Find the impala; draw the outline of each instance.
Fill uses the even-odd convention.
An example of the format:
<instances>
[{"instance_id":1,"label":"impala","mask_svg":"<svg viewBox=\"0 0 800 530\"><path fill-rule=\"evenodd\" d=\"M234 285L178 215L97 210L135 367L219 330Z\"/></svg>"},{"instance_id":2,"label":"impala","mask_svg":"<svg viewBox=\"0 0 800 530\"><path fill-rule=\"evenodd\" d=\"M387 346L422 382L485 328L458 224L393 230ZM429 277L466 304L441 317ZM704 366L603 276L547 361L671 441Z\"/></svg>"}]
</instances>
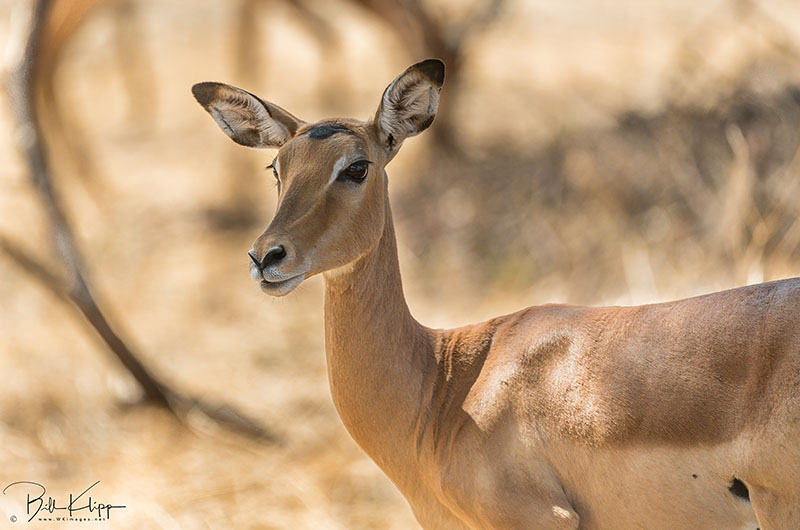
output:
<instances>
[{"instance_id":1,"label":"impala","mask_svg":"<svg viewBox=\"0 0 800 530\"><path fill-rule=\"evenodd\" d=\"M454 330L429 329L412 318L403 295L385 168L407 138L423 132L435 119L445 64L433 58L411 66L387 87L372 120L332 119L310 124L244 90L219 83L199 83L193 87L194 96L227 135L244 146L279 149L271 166L278 183L278 212L250 250L251 274L264 292L278 297L288 294L305 279L322 272L325 282L325 336L329 380L334 403L348 432L405 495L422 527L434 529L492 528L497 529L800 529L800 279L771 282L674 302L634 307L591 308L551 305L531 308Z\"/></svg>"}]
</instances>

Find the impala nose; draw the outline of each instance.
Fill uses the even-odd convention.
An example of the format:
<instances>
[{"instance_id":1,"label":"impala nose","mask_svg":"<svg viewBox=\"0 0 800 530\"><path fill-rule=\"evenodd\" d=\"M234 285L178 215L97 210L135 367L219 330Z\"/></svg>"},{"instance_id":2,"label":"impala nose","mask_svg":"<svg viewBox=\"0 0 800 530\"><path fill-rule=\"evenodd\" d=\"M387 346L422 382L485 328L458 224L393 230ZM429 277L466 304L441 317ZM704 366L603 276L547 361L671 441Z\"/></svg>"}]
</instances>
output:
<instances>
[{"instance_id":1,"label":"impala nose","mask_svg":"<svg viewBox=\"0 0 800 530\"><path fill-rule=\"evenodd\" d=\"M270 248L261 261L252 251L248 251L248 255L256 266L260 270L278 263L286 257L286 253L284 248L281 244Z\"/></svg>"}]
</instances>

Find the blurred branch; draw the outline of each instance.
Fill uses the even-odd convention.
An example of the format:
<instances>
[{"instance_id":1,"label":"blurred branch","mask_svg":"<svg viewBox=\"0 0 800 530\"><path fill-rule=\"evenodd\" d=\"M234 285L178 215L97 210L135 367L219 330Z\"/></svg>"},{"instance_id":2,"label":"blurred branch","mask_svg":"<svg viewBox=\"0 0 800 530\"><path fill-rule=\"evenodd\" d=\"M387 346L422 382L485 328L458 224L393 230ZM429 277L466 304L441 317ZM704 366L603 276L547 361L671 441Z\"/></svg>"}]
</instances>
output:
<instances>
[{"instance_id":1,"label":"blurred branch","mask_svg":"<svg viewBox=\"0 0 800 530\"><path fill-rule=\"evenodd\" d=\"M16 134L28 165L32 182L48 218L53 234L53 243L68 278L59 278L30 254L0 235L0 247L21 267L61 299L71 301L95 329L110 350L142 387L145 400L167 409L181 419L186 419L189 413L198 410L216 422L243 433L264 438L272 438L265 429L227 406L209 403L183 396L159 380L139 361L138 357L116 333L97 304L88 286L82 257L75 242L73 233L52 185L49 165L42 139L39 119L34 101L36 63L44 25L44 17L51 0L36 0L26 44L18 65L13 65L9 78L9 90L17 127Z\"/></svg>"},{"instance_id":2,"label":"blurred branch","mask_svg":"<svg viewBox=\"0 0 800 530\"><path fill-rule=\"evenodd\" d=\"M764 30L758 32L769 40L775 50L796 61L800 56L800 50L793 32L785 24L768 13L756 0L732 0L732 10L735 16L742 24L755 26L760 24L764 26Z\"/></svg>"},{"instance_id":3,"label":"blurred branch","mask_svg":"<svg viewBox=\"0 0 800 530\"><path fill-rule=\"evenodd\" d=\"M83 271L82 258L76 247L73 235L60 204L56 197L50 177L50 171L41 136L37 112L33 101L34 87L34 74L45 14L49 0L38 0L35 5L31 29L21 63L10 75L10 89L17 126L17 131L34 186L45 209L54 235L54 245L68 275L67 294L95 328L117 357L142 386L147 400L166 405L167 399L162 386L143 366L112 329L99 309L87 285Z\"/></svg>"},{"instance_id":4,"label":"blurred branch","mask_svg":"<svg viewBox=\"0 0 800 530\"><path fill-rule=\"evenodd\" d=\"M676 190L695 217L695 222L700 222L707 218L708 206L715 203L716 197L713 191L704 182L692 153L692 149L684 135L673 126L664 128L662 141L656 143L656 152L660 165L669 168Z\"/></svg>"},{"instance_id":5,"label":"blurred branch","mask_svg":"<svg viewBox=\"0 0 800 530\"><path fill-rule=\"evenodd\" d=\"M402 0L402 4L406 7L422 30L422 36L430 50L440 50L449 55L462 56L461 52L466 40L473 34L487 26L498 17L505 0L493 0L483 3L481 8L471 15L467 17L459 24L448 24L439 22L427 8L421 0Z\"/></svg>"},{"instance_id":6,"label":"blurred branch","mask_svg":"<svg viewBox=\"0 0 800 530\"><path fill-rule=\"evenodd\" d=\"M727 127L725 134L733 154L733 158L727 180L724 185L720 187L718 202L720 206L716 231L716 236L724 249L729 252L731 256L739 255L747 243L745 236L751 216L757 209L753 199L753 188L756 182L756 176L748 143L741 129L736 124L732 124Z\"/></svg>"},{"instance_id":7,"label":"blurred branch","mask_svg":"<svg viewBox=\"0 0 800 530\"><path fill-rule=\"evenodd\" d=\"M442 98L436 120L438 126L430 130L438 146L455 151L454 119L452 113L454 97L460 88L461 70L464 61L466 44L469 38L495 21L502 11L506 0L492 0L485 2L471 14L459 22L440 20L430 9L426 2L419 0L350 0L355 4L374 14L388 25L407 46L411 53L420 56L439 58L445 62L447 67L447 81L445 87L450 95L448 99Z\"/></svg>"},{"instance_id":8,"label":"blurred branch","mask_svg":"<svg viewBox=\"0 0 800 530\"><path fill-rule=\"evenodd\" d=\"M86 135L71 105L67 103L58 88L56 74L70 42L94 12L109 0L50 0L42 10L41 19L40 41L37 45L37 54L32 65L32 86L35 90L31 95L41 127L46 129L48 134L42 140L59 158L60 166L81 177L75 181L80 184L96 204L103 204L105 192L102 180L98 179L99 171L91 150L86 149ZM127 60L125 72L131 71L138 65L135 61ZM132 28L136 27L136 20L127 20L126 25ZM120 38L115 31L116 41ZM126 81L132 74L125 76Z\"/></svg>"},{"instance_id":9,"label":"blurred branch","mask_svg":"<svg viewBox=\"0 0 800 530\"><path fill-rule=\"evenodd\" d=\"M469 34L479 31L494 22L499 16L506 0L491 0L483 4L483 8L467 19L455 32L455 41L462 43L466 39Z\"/></svg>"},{"instance_id":10,"label":"blurred branch","mask_svg":"<svg viewBox=\"0 0 800 530\"><path fill-rule=\"evenodd\" d=\"M29 253L16 244L13 243L2 234L0 234L0 248L9 257L21 268L27 272L36 280L57 296L64 302L68 302L71 300L69 291L65 287L63 280L55 274L47 267Z\"/></svg>"},{"instance_id":11,"label":"blurred branch","mask_svg":"<svg viewBox=\"0 0 800 530\"><path fill-rule=\"evenodd\" d=\"M306 0L295 0L287 2L287 6L297 15L298 20L307 25L312 34L325 46L337 46L337 41L335 31L330 20L316 12L311 6L316 4L312 1Z\"/></svg>"},{"instance_id":12,"label":"blurred branch","mask_svg":"<svg viewBox=\"0 0 800 530\"><path fill-rule=\"evenodd\" d=\"M758 0L727 0L719 3L716 8L686 28L675 49L671 71L676 78L671 81L673 91L678 93L671 98L679 103L691 99L690 92L703 89L702 84L700 77L706 75L708 70L714 70L714 65L709 62L709 51L723 33L719 28L726 24L739 28L747 28L753 31L781 57L788 60L795 65L800 61L800 46L794 32L790 30L784 22L776 18L763 8Z\"/></svg>"}]
</instances>

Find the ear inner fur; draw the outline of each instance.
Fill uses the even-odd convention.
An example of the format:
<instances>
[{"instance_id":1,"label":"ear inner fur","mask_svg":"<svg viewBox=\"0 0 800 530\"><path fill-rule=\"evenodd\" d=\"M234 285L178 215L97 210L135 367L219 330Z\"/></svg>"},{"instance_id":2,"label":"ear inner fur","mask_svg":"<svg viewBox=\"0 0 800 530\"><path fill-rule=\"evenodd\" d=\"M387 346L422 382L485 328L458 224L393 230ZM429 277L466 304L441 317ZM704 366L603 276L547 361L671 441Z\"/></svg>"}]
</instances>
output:
<instances>
[{"instance_id":1,"label":"ear inner fur","mask_svg":"<svg viewBox=\"0 0 800 530\"><path fill-rule=\"evenodd\" d=\"M427 60L410 67L393 81L384 91L375 120L381 142L391 151L397 149L406 138L419 134L431 125L438 109L439 95L444 79L444 64L437 60Z\"/></svg>"},{"instance_id":2,"label":"ear inner fur","mask_svg":"<svg viewBox=\"0 0 800 530\"><path fill-rule=\"evenodd\" d=\"M203 82L193 86L192 91L196 99L211 116L222 130L237 143L250 147L280 147L294 135L303 122L278 106L268 103L251 93L233 86L214 82Z\"/></svg>"}]
</instances>

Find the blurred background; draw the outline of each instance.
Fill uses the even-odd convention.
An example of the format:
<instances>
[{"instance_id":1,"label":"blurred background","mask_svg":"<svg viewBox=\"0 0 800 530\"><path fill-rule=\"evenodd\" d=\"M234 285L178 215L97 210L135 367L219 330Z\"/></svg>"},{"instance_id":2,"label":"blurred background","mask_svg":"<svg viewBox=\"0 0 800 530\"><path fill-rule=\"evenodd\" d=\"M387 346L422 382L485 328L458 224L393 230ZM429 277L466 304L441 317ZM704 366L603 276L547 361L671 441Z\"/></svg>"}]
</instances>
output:
<instances>
[{"instance_id":1,"label":"blurred background","mask_svg":"<svg viewBox=\"0 0 800 530\"><path fill-rule=\"evenodd\" d=\"M102 501L129 506L112 514L112 528L235 528L418 529L403 498L343 430L330 400L324 359L321 278L313 278L287 299L266 298L249 278L246 252L273 214L277 191L267 165L274 152L249 150L229 141L191 97L191 84L210 79L243 87L309 121L336 116L370 118L386 85L407 66L428 56L444 58L448 69L440 114L429 132L408 141L388 170L407 299L416 318L432 327L452 327L547 302L598 305L651 303L800 274L800 4L792 0L581 0L570 2L529 0L52 0L39 49L34 94L55 190L83 258L87 282L113 327L152 372L179 392L229 405L264 424L275 437L254 440L192 415L179 422L163 407L139 404L140 389L79 312L9 254L0 252L0 482L39 481L59 500L100 480L95 492ZM6 91L0 95L0 233L58 276L64 261L51 245L53 231L19 146L26 137ZM0 41L4 82L9 80L28 31L32 1L0 0ZM0 527L20 511L20 499L0 494Z\"/></svg>"}]
</instances>

